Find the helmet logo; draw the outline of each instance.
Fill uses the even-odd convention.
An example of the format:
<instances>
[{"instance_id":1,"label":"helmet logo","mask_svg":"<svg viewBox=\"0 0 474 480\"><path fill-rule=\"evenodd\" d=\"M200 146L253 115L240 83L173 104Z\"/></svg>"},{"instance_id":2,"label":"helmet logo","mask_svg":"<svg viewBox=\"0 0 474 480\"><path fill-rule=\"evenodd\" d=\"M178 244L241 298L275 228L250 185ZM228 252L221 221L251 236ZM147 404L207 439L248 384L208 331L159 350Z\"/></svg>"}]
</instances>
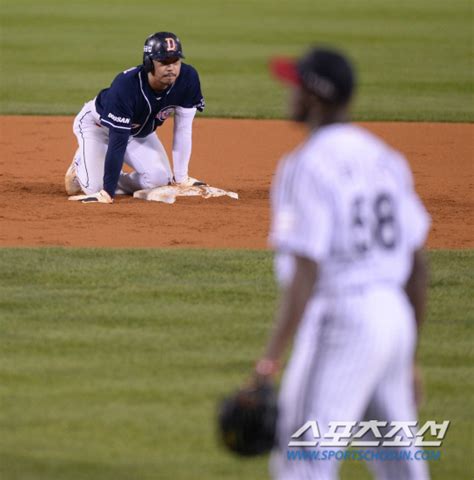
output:
<instances>
[{"instance_id":1,"label":"helmet logo","mask_svg":"<svg viewBox=\"0 0 474 480\"><path fill-rule=\"evenodd\" d=\"M166 45L166 49L168 52L171 51L176 51L176 44L175 40L171 37L166 37L168 38L165 38Z\"/></svg>"}]
</instances>

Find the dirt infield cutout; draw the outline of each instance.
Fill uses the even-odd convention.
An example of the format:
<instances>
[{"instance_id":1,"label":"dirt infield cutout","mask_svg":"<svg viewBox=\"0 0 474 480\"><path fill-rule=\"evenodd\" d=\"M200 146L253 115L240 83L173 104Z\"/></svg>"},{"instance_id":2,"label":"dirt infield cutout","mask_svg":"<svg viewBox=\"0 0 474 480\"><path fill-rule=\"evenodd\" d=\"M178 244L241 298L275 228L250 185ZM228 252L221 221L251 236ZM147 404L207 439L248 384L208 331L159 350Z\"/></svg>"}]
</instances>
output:
<instances>
[{"instance_id":1,"label":"dirt infield cutout","mask_svg":"<svg viewBox=\"0 0 474 480\"><path fill-rule=\"evenodd\" d=\"M68 203L63 187L63 178L76 147L72 129L73 117L2 116L0 120L2 134L0 140L0 169L1 213L0 246L147 247L261 248L265 248L269 221L269 188L277 160L304 139L304 131L285 121L257 120L198 119L195 124L190 174L216 186L240 193L240 201L223 198L208 199L182 198L172 205L137 200L130 197L118 197L114 205ZM429 248L474 248L473 193L474 124L410 123L387 122L361 124L405 153L413 168L417 188L432 216L433 224L428 244ZM172 134L172 121L157 131L169 153Z\"/></svg>"}]
</instances>

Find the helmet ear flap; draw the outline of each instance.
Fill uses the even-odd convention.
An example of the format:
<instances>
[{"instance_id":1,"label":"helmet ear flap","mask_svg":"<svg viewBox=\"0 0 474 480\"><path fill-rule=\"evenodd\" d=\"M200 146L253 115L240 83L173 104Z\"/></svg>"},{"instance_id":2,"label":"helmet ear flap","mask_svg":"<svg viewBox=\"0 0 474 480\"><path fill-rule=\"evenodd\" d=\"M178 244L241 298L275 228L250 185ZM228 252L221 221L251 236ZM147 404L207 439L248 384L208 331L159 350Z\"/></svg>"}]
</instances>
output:
<instances>
[{"instance_id":1,"label":"helmet ear flap","mask_svg":"<svg viewBox=\"0 0 474 480\"><path fill-rule=\"evenodd\" d=\"M148 55L144 55L143 62L144 67L144 71L147 73L153 73L154 71L154 66L152 58Z\"/></svg>"}]
</instances>

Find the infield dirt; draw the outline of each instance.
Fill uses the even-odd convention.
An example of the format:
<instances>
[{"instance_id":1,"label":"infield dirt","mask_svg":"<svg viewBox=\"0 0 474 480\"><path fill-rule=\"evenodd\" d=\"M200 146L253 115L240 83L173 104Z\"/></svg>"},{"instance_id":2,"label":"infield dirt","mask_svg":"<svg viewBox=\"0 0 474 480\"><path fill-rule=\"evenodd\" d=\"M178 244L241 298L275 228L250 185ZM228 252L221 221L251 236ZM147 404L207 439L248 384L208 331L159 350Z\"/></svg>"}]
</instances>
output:
<instances>
[{"instance_id":1,"label":"infield dirt","mask_svg":"<svg viewBox=\"0 0 474 480\"><path fill-rule=\"evenodd\" d=\"M2 116L0 120L0 167L1 217L0 246L146 247L265 248L269 222L269 189L277 160L301 141L306 134L303 130L285 121L263 120L198 119L195 123L190 174L215 186L238 192L241 198L237 201L226 198L180 198L172 205L137 200L119 195L113 205L83 204L68 201L63 186L64 175L77 145L72 130L73 117ZM403 152L409 160L414 173L417 189L432 216L433 224L428 243L429 248L474 248L473 194L474 124L414 123L386 122L361 124ZM172 122L168 122L157 131L169 153L172 137Z\"/></svg>"}]
</instances>

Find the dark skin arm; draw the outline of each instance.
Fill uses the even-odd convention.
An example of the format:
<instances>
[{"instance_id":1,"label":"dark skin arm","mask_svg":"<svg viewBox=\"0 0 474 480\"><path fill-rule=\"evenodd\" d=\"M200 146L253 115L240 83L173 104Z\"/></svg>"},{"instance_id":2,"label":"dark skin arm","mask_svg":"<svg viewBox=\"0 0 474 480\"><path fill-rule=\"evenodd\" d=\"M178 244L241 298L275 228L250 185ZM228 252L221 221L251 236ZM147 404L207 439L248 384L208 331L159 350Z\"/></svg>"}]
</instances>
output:
<instances>
[{"instance_id":1,"label":"dark skin arm","mask_svg":"<svg viewBox=\"0 0 474 480\"><path fill-rule=\"evenodd\" d=\"M270 381L277 370L276 366L280 361L288 344L293 338L304 312L309 299L310 298L318 276L318 268L315 262L307 258L298 256L294 258L296 263L294 276L291 282L282 293L280 303L275 316L274 326L267 344L264 355L261 360L257 363L257 370L255 374L255 379L257 382ZM258 367L262 362L270 365L274 364L274 368L269 368L268 373L262 374Z\"/></svg>"},{"instance_id":2,"label":"dark skin arm","mask_svg":"<svg viewBox=\"0 0 474 480\"><path fill-rule=\"evenodd\" d=\"M423 324L426 307L428 276L428 266L425 256L424 249L416 250L413 256L413 264L411 274L405 287L405 291L414 310L415 318L417 326L417 335L419 339L422 324ZM414 379L415 399L418 406L422 402L423 394L421 375L415 359L414 368Z\"/></svg>"}]
</instances>

